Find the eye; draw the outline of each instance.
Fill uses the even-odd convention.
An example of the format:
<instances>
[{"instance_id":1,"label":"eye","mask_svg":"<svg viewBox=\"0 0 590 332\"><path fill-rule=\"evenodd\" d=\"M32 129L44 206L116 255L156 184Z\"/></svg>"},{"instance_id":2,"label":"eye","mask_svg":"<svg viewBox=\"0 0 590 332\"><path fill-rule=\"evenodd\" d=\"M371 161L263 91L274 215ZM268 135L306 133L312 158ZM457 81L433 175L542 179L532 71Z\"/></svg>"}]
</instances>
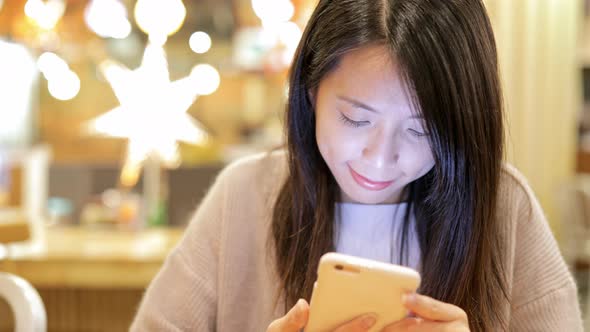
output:
<instances>
[{"instance_id":1,"label":"eye","mask_svg":"<svg viewBox=\"0 0 590 332\"><path fill-rule=\"evenodd\" d=\"M411 128L407 129L409 130L407 131L414 136L419 137L429 136L428 135L428 134L422 132Z\"/></svg>"},{"instance_id":2,"label":"eye","mask_svg":"<svg viewBox=\"0 0 590 332\"><path fill-rule=\"evenodd\" d=\"M357 128L366 125L370 124L370 122L368 121L355 121L347 117L342 113L340 113L340 120L345 124L352 127Z\"/></svg>"}]
</instances>

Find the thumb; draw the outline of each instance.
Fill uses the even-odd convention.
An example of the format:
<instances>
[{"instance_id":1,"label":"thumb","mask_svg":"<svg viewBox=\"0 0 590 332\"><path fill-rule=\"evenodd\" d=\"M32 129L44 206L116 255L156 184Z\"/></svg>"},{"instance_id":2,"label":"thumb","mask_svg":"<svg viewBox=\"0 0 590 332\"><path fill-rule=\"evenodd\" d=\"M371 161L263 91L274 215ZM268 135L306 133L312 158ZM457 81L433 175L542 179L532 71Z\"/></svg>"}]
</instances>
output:
<instances>
[{"instance_id":1,"label":"thumb","mask_svg":"<svg viewBox=\"0 0 590 332\"><path fill-rule=\"evenodd\" d=\"M267 332L297 332L303 328L304 328L307 323L309 314L309 305L304 299L300 299L289 311L286 315L274 321L268 328Z\"/></svg>"}]
</instances>

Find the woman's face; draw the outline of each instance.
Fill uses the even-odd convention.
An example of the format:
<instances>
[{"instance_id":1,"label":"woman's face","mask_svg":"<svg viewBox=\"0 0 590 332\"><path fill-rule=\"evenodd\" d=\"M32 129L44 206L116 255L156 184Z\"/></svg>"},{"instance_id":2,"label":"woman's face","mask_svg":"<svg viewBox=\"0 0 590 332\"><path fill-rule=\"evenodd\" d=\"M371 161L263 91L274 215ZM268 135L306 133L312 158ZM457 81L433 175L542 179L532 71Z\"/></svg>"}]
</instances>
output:
<instances>
[{"instance_id":1,"label":"woman's face","mask_svg":"<svg viewBox=\"0 0 590 332\"><path fill-rule=\"evenodd\" d=\"M399 203L401 199L402 190L410 183L426 174L435 165L425 126L418 110L414 109L396 63L391 58L386 48L382 46L370 46L353 51L342 57L338 67L325 77L314 94L316 118L316 137L319 150L339 186L341 194L340 201L367 204Z\"/></svg>"}]
</instances>

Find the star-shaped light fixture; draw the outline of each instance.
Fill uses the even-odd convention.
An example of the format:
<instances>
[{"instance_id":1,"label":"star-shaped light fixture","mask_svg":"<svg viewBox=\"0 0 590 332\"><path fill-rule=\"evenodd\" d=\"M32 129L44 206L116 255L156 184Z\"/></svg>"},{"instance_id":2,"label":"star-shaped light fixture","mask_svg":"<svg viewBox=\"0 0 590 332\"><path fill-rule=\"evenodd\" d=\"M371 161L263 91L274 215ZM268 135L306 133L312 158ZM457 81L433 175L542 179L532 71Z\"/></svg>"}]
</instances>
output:
<instances>
[{"instance_id":1,"label":"star-shaped light fixture","mask_svg":"<svg viewBox=\"0 0 590 332\"><path fill-rule=\"evenodd\" d=\"M131 165L139 166L149 157L156 157L167 166L173 167L179 164L178 141L194 144L201 144L206 140L207 136L201 125L186 113L199 94L211 93L219 85L219 77L216 71L210 67L197 66L189 76L173 82L169 80L168 65L163 48L150 43L146 48L141 66L133 71L120 64L110 61L102 63L100 67L121 105L91 122L91 132L129 139L127 161ZM209 91L203 91L203 80L209 82Z\"/></svg>"}]
</instances>

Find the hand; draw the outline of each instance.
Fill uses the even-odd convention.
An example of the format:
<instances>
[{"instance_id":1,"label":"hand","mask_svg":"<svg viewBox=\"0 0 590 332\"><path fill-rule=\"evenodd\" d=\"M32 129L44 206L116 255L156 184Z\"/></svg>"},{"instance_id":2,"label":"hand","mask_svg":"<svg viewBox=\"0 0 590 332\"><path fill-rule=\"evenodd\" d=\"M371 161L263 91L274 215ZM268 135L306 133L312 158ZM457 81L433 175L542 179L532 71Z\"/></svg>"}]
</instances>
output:
<instances>
[{"instance_id":1,"label":"hand","mask_svg":"<svg viewBox=\"0 0 590 332\"><path fill-rule=\"evenodd\" d=\"M460 308L454 305L442 302L426 296L417 294L406 294L404 297L404 306L413 313L415 317L408 317L389 325L382 330L382 332L413 331L449 331L466 332L470 331L467 314Z\"/></svg>"},{"instance_id":2,"label":"hand","mask_svg":"<svg viewBox=\"0 0 590 332\"><path fill-rule=\"evenodd\" d=\"M268 327L267 332L298 332L307 325L309 314L309 304L301 298L290 311L284 316L272 322ZM376 322L376 316L373 314L366 314L358 317L337 327L333 332L359 332L368 331Z\"/></svg>"}]
</instances>

